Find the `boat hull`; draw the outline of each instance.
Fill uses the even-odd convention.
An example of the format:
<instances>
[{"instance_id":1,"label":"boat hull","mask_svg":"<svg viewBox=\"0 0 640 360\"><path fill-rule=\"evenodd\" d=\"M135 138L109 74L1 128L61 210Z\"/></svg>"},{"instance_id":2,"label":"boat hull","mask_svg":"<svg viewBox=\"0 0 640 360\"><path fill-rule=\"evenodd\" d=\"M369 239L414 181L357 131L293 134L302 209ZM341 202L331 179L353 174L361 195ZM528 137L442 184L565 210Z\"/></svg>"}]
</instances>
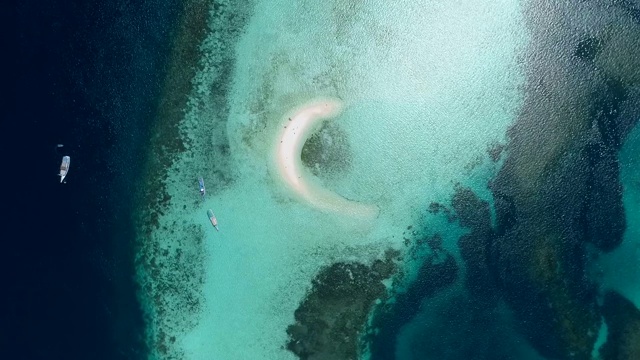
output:
<instances>
[{"instance_id":1,"label":"boat hull","mask_svg":"<svg viewBox=\"0 0 640 360\"><path fill-rule=\"evenodd\" d=\"M204 197L206 193L206 191L203 178L201 176L198 180L199 184L200 193L202 197Z\"/></svg>"},{"instance_id":2,"label":"boat hull","mask_svg":"<svg viewBox=\"0 0 640 360\"><path fill-rule=\"evenodd\" d=\"M68 172L70 165L70 157L68 156L63 156L62 161L60 167L60 171L58 175L60 176L60 183L62 183Z\"/></svg>"},{"instance_id":3,"label":"boat hull","mask_svg":"<svg viewBox=\"0 0 640 360\"><path fill-rule=\"evenodd\" d=\"M217 220L212 210L210 208L207 212L207 216L209 217L211 223L216 230L219 231L218 224Z\"/></svg>"}]
</instances>

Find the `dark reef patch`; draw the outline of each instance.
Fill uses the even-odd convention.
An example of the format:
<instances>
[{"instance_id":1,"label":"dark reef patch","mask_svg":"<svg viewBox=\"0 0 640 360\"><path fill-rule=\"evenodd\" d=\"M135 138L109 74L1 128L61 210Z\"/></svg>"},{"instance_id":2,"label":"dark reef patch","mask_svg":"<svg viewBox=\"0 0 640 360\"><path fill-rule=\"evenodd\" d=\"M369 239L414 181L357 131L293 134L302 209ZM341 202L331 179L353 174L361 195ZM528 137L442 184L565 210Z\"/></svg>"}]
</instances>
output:
<instances>
[{"instance_id":1,"label":"dark reef patch","mask_svg":"<svg viewBox=\"0 0 640 360\"><path fill-rule=\"evenodd\" d=\"M454 283L458 275L458 266L453 256L445 251L437 251L428 255L419 269L416 279L403 291L394 294L393 301L382 304L376 308L373 320L367 335L367 341L370 345L371 359L378 360L395 359L396 339L402 327L413 319L420 311L423 301Z\"/></svg>"},{"instance_id":2,"label":"dark reef patch","mask_svg":"<svg viewBox=\"0 0 640 360\"><path fill-rule=\"evenodd\" d=\"M457 215L458 220L461 226L472 230L473 231L487 234L492 232L490 210L488 202L482 200L470 189L457 185L452 200L452 205Z\"/></svg>"},{"instance_id":3,"label":"dark reef patch","mask_svg":"<svg viewBox=\"0 0 640 360\"><path fill-rule=\"evenodd\" d=\"M601 51L602 47L600 40L596 38L592 37L587 37L587 38L579 42L577 46L574 54L579 58L586 61L593 61L598 53Z\"/></svg>"},{"instance_id":4,"label":"dark reef patch","mask_svg":"<svg viewBox=\"0 0 640 360\"><path fill-rule=\"evenodd\" d=\"M286 328L290 339L285 347L303 360L326 359L357 360L360 353L360 338L371 310L377 300L386 298L387 292L382 280L389 278L396 270L395 260L399 254L394 251L387 251L383 260L375 260L370 267L364 264L339 262L321 270L312 283L312 288L295 313L296 323Z\"/></svg>"},{"instance_id":5,"label":"dark reef patch","mask_svg":"<svg viewBox=\"0 0 640 360\"><path fill-rule=\"evenodd\" d=\"M610 251L620 244L626 227L619 174L618 151L626 135L640 117L625 110L637 108L639 99L630 95L630 87L637 82L638 70L629 65L637 61L637 56L631 54L628 45L638 45L640 30L621 17L621 28L636 30L612 30L597 39L585 38L571 48L574 35L567 5L557 2L540 0L528 4L529 21L533 29L524 105L517 121L509 131L508 154L503 167L490 185L495 201L497 227L489 249L484 248L489 272L493 277L502 297L513 311L518 329L544 357L563 359L590 359L601 317L597 297L597 285L587 274L587 242L592 244L602 251ZM478 248L480 240L473 246L464 244L471 241L463 237L460 241L463 257L471 265L469 253L480 259ZM546 9L544 20L538 16L540 9Z\"/></svg>"},{"instance_id":6,"label":"dark reef patch","mask_svg":"<svg viewBox=\"0 0 640 360\"><path fill-rule=\"evenodd\" d=\"M436 202L433 202L429 204L428 211L433 214L438 214L440 211L445 209L446 208L445 206L441 204Z\"/></svg>"},{"instance_id":7,"label":"dark reef patch","mask_svg":"<svg viewBox=\"0 0 640 360\"><path fill-rule=\"evenodd\" d=\"M495 283L494 276L490 267L492 258L491 254L494 234L491 223L491 214L488 202L482 200L470 189L458 186L452 200L452 206L456 213L461 226L470 229L470 232L460 237L458 244L463 259L466 265L466 273L465 284L471 295L476 296L476 301L481 302L495 303L499 296Z\"/></svg>"},{"instance_id":8,"label":"dark reef patch","mask_svg":"<svg viewBox=\"0 0 640 360\"><path fill-rule=\"evenodd\" d=\"M626 226L626 220L622 198L622 185L620 181L620 175L617 151L613 151L599 144L595 144L585 147L586 156L589 160L589 176L587 180L588 193L584 205L584 216L581 222L585 231L585 240L593 244L603 251L611 251L621 244Z\"/></svg>"},{"instance_id":9,"label":"dark reef patch","mask_svg":"<svg viewBox=\"0 0 640 360\"><path fill-rule=\"evenodd\" d=\"M301 152L301 159L303 163L313 174L317 176L330 178L338 173L348 170L351 165L350 147L348 142L344 133L335 122L324 121L320 127L305 143Z\"/></svg>"},{"instance_id":10,"label":"dark reef patch","mask_svg":"<svg viewBox=\"0 0 640 360\"><path fill-rule=\"evenodd\" d=\"M437 202L431 202L428 207L427 211L432 214L437 214L441 212L443 212L447 219L447 221L452 222L456 221L456 216L453 211L446 206Z\"/></svg>"},{"instance_id":11,"label":"dark reef patch","mask_svg":"<svg viewBox=\"0 0 640 360\"><path fill-rule=\"evenodd\" d=\"M621 120L619 119L620 109L628 98L628 91L627 86L621 81L614 78L607 78L604 84L592 97L591 117L595 120L600 136L600 141L606 149L619 150L622 145L622 141L630 129L621 125Z\"/></svg>"},{"instance_id":12,"label":"dark reef patch","mask_svg":"<svg viewBox=\"0 0 640 360\"><path fill-rule=\"evenodd\" d=\"M487 153L490 157L490 158L494 163L499 161L501 159L505 149L505 144L496 143L492 145L487 149Z\"/></svg>"},{"instance_id":13,"label":"dark reef patch","mask_svg":"<svg viewBox=\"0 0 640 360\"><path fill-rule=\"evenodd\" d=\"M632 303L622 296L614 292L610 292L605 295L603 307L603 312L608 328L608 337L606 342L600 350L600 355L603 360L635 360L640 359L640 310Z\"/></svg>"}]
</instances>

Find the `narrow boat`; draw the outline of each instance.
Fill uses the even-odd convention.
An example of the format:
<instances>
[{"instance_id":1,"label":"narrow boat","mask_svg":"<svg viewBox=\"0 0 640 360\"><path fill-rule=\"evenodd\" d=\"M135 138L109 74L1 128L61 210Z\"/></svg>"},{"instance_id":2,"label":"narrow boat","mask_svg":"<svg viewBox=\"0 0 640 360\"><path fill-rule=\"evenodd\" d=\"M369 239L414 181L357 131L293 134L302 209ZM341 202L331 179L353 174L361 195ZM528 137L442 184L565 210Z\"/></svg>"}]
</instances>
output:
<instances>
[{"instance_id":1,"label":"narrow boat","mask_svg":"<svg viewBox=\"0 0 640 360\"><path fill-rule=\"evenodd\" d=\"M201 177L200 176L198 180L200 191L201 196L204 198L206 192L203 178Z\"/></svg>"},{"instance_id":2,"label":"narrow boat","mask_svg":"<svg viewBox=\"0 0 640 360\"><path fill-rule=\"evenodd\" d=\"M69 170L70 162L70 157L68 156L63 156L61 165L60 166L60 172L58 175L61 177L60 182L61 183L62 183Z\"/></svg>"},{"instance_id":3,"label":"narrow boat","mask_svg":"<svg viewBox=\"0 0 640 360\"><path fill-rule=\"evenodd\" d=\"M210 209L208 209L207 212L207 214L212 224L217 231L219 231L218 224L217 220L212 210Z\"/></svg>"}]
</instances>

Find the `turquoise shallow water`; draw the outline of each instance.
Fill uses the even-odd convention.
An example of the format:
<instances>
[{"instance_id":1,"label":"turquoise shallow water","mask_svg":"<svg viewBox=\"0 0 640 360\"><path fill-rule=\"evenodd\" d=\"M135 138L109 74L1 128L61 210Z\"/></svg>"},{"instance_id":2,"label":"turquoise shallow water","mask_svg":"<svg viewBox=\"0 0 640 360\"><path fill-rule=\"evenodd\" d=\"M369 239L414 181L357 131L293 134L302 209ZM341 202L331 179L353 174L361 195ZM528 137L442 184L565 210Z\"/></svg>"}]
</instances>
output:
<instances>
[{"instance_id":1,"label":"turquoise shallow water","mask_svg":"<svg viewBox=\"0 0 640 360\"><path fill-rule=\"evenodd\" d=\"M208 108L206 82L215 79L216 67L207 67L200 73L191 103L182 127L193 145L169 173L170 194L175 206L159 220L164 224L192 224L201 230L203 257L194 260L202 263L201 308L186 322L158 318L155 326L175 337L175 351L193 359L216 358L289 359L294 355L280 347L287 341L286 327L293 322L293 314L318 269L340 259L368 263L388 248L403 249L402 232L407 226L421 219L428 202L446 200L452 193L456 182L465 182L471 172L489 174L496 169L488 159L487 149L503 141L506 128L513 120L521 98L516 88L522 79L516 58L526 42L526 32L521 25L519 3L508 1L492 4L477 1L478 11L471 15L463 4L416 6L410 2L396 3L374 2L351 5L335 2L258 2L234 50L236 63L229 100L228 118L221 120L218 108ZM349 167L319 174L314 180L348 199L376 205L381 213L375 221L355 221L337 212L324 212L297 201L274 174L270 156L282 117L292 108L324 95L343 100L344 111L332 121L341 140L348 143ZM208 182L211 195L202 203L195 203L193 189L185 187L205 163L216 169L216 155L203 150L217 133L202 134L198 129L216 122L226 123L231 163L224 169L237 178L233 183L222 188ZM206 62L219 56L215 32L203 44ZM178 231L155 231L152 240L170 248ZM204 213L210 207L217 213L221 233L214 233ZM180 314L177 309L166 314Z\"/></svg>"},{"instance_id":2,"label":"turquoise shallow water","mask_svg":"<svg viewBox=\"0 0 640 360\"><path fill-rule=\"evenodd\" d=\"M399 2L371 1L363 2L257 1L249 6L213 7L208 20L210 31L200 46L201 60L177 134L186 145L163 175L169 205L158 217L158 225L146 239L152 274L140 273L150 314L149 341L156 357L182 359L295 359L303 340L292 345L290 325L299 322L305 302L319 287L318 274L335 264L362 264L372 267L389 250L395 250L397 276L382 282L393 298L379 308L392 310L372 315L368 308L356 310L367 313L371 338L351 341L362 349L361 358L386 359L386 353L399 359L429 358L456 359L477 348L483 359L497 346L499 358L543 359L517 328L518 309L509 308L514 298L475 294L467 279L477 271L468 255L477 253L504 267L488 270L495 279L510 271L497 251L472 239L493 236L492 241L505 242L509 233L505 200L521 206L489 186L510 154L507 133L524 112L525 90L531 88L525 63L532 37L525 4L513 0L415 3L405 0ZM307 164L300 177L342 198L378 209L376 217L354 217L339 206L323 208L303 199L280 177L275 152L292 110L319 99L334 99L343 109L322 124ZM631 277L618 276L614 264L624 262L637 273L637 195L636 131L630 135L620 159L628 225L623 246L598 261L601 283L638 302L638 289ZM556 290L558 276L573 277L573 271L544 266L565 260L562 245L516 250L517 244L509 252L531 256L541 269L533 272L552 289L548 308L561 309L573 300L571 290ZM560 168L573 149L552 153L558 148L573 146L587 136L578 114L575 123L561 123L555 133L540 125L554 147L541 155L558 158L533 161L534 178L553 178L554 166ZM206 215L207 208L215 211L221 232L214 231ZM564 58L548 70L569 77ZM196 180L203 175L209 193L200 200ZM516 162L513 178L527 184L526 171ZM226 22L242 13L242 25L231 30ZM428 288L449 275L445 290ZM326 300L325 309L352 308ZM456 264L454 275L444 270L449 258ZM393 309L393 301L408 303L406 309ZM355 338L364 335L364 320L359 332L348 333ZM350 268L345 275L352 280L359 275ZM503 210L496 216L494 197ZM575 71L580 77L585 70L581 64ZM316 344L317 352L332 345ZM428 242L439 234L440 244ZM557 103L547 99L542 108Z\"/></svg>"}]
</instances>

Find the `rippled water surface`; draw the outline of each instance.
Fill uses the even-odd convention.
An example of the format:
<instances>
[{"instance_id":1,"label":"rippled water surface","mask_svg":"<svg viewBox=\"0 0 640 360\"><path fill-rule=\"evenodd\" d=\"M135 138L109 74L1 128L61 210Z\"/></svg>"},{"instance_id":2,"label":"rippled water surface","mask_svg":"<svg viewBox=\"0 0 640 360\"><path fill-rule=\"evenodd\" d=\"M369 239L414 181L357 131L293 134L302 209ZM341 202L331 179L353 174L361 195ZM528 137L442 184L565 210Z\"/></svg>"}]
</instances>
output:
<instances>
[{"instance_id":1,"label":"rippled water surface","mask_svg":"<svg viewBox=\"0 0 640 360\"><path fill-rule=\"evenodd\" d=\"M635 1L584 0L358 1L255 0L230 2L185 0L162 4L53 5L38 12L47 32L25 19L22 50L33 74L48 74L46 92L57 125L38 142L65 143L73 162L66 188L47 190L53 204L64 198L87 207L59 209L59 217L73 224L69 244L85 244L82 250L59 259L89 259L79 266L91 300L81 314L68 305L60 313L80 335L90 314L96 313L106 338L76 350L114 348L111 358L188 359L400 359L640 359L640 127L640 4ZM70 279L71 270L42 280L52 289L67 289L55 279ZM72 290L56 290L62 305L78 298ZM31 7L23 5L20 16L28 20ZM211 225L210 213L215 213L219 231ZM199 193L199 177L203 178L206 194ZM72 344L51 338L45 344Z\"/></svg>"}]
</instances>

